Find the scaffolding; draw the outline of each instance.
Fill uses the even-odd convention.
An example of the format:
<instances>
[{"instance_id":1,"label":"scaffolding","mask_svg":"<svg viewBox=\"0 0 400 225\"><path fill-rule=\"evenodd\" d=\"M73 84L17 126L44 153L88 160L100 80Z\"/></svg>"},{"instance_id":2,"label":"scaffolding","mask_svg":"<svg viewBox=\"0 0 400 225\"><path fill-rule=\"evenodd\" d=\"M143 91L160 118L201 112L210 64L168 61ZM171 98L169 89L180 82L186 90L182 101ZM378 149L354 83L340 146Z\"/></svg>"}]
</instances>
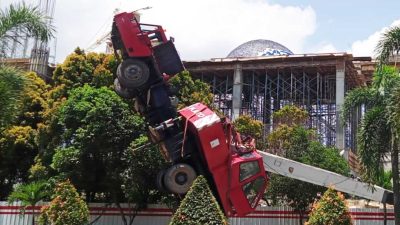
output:
<instances>
[{"instance_id":1,"label":"scaffolding","mask_svg":"<svg viewBox=\"0 0 400 225\"><path fill-rule=\"evenodd\" d=\"M355 138L357 126L356 120L343 128L338 125L339 117L337 99L337 84L338 62L345 64L345 79L343 92L360 85L362 81L358 77L352 61L352 55L344 54L340 56L333 56L329 59L324 56L315 55L311 58L305 55L298 56L251 59L221 59L198 62L185 62L186 67L195 79L199 79L209 84L214 95L214 105L230 118L234 117L234 91L236 83L234 81L236 65L240 64L241 72L241 95L240 114L247 114L264 123L265 127L265 136L271 131L274 123L271 114L286 105L295 105L309 112L308 127L316 130L321 143L330 146L337 146L337 129L342 129L344 142L344 147L348 149L355 149ZM351 115L360 119L360 110Z\"/></svg>"}]
</instances>

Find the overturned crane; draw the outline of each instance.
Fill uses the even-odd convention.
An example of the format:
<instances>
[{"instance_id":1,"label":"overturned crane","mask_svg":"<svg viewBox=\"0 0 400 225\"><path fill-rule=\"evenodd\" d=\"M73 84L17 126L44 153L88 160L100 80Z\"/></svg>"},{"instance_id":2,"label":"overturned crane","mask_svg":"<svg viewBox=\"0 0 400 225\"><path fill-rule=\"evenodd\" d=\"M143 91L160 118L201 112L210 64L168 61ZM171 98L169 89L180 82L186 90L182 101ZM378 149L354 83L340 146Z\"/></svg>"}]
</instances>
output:
<instances>
[{"instance_id":1,"label":"overturned crane","mask_svg":"<svg viewBox=\"0 0 400 225\"><path fill-rule=\"evenodd\" d=\"M267 171L323 186L333 185L341 191L377 201L391 203L391 193L376 186L375 191L365 184L328 171L298 163L290 160L266 153L257 151L252 140L242 140L228 119L220 117L208 107L200 103L178 110L171 104L172 95L167 84L168 77L185 70L172 40L167 40L162 26L140 23L133 13L121 13L114 16L111 37L116 56L123 59L117 70L117 77L114 82L116 92L122 97L129 99L135 99L135 109L145 117L149 127L149 135L153 143L158 144L165 159L172 163L169 169L160 172L157 178L157 183L160 188L176 194L185 194L188 190L197 175L204 175L210 184L213 191L227 216L242 216L254 211L268 184Z\"/></svg>"}]
</instances>

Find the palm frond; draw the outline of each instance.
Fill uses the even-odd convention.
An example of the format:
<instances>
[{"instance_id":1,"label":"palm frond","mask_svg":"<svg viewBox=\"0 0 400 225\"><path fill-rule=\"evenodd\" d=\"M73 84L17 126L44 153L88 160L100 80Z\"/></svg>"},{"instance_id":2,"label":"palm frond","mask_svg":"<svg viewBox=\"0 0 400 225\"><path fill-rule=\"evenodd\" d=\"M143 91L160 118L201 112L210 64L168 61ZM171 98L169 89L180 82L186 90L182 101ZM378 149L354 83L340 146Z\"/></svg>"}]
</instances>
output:
<instances>
[{"instance_id":1,"label":"palm frond","mask_svg":"<svg viewBox=\"0 0 400 225\"><path fill-rule=\"evenodd\" d=\"M36 205L39 201L44 199L48 194L46 190L46 186L47 184L43 181L36 181L38 182L34 182L26 184L21 184L17 185L13 192L9 195L8 200L9 203L16 201L20 201L22 205L24 207Z\"/></svg>"},{"instance_id":2,"label":"palm frond","mask_svg":"<svg viewBox=\"0 0 400 225\"><path fill-rule=\"evenodd\" d=\"M377 45L375 49L375 52L377 56L380 66L388 63L389 61L389 57L400 52L400 27L396 26L396 27L389 28L382 36Z\"/></svg>"},{"instance_id":3,"label":"palm frond","mask_svg":"<svg viewBox=\"0 0 400 225\"><path fill-rule=\"evenodd\" d=\"M375 183L379 178L383 169L382 163L386 155L390 150L390 133L391 131L390 126L387 125L387 120L385 112L385 107L375 107L367 111L362 121L360 129L358 133L357 139L358 147L358 154L362 167L361 171L365 181L366 180Z\"/></svg>"},{"instance_id":4,"label":"palm frond","mask_svg":"<svg viewBox=\"0 0 400 225\"><path fill-rule=\"evenodd\" d=\"M49 23L49 18L44 14L36 7L29 6L24 3L21 4L11 5L6 9L0 11L0 40L9 40L16 37L17 39L18 35L12 35L9 33L15 32L18 34L25 34L36 37L42 41L49 41L53 36L54 31L54 27Z\"/></svg>"},{"instance_id":5,"label":"palm frond","mask_svg":"<svg viewBox=\"0 0 400 225\"><path fill-rule=\"evenodd\" d=\"M378 94L376 89L368 87L362 87L354 89L347 93L345 100L340 112L341 116L343 119L343 121L347 121L350 115L351 111L355 108L363 105L367 107L374 105L380 102L381 100Z\"/></svg>"}]
</instances>

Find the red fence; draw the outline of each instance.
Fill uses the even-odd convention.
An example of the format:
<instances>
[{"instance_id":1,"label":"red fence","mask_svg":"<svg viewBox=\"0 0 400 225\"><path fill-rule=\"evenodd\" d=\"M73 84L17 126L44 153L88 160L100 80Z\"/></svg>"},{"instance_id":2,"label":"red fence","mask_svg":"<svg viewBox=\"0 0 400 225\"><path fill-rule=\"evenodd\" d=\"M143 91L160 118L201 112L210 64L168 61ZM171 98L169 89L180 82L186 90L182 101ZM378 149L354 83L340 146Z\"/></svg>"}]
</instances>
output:
<instances>
[{"instance_id":1,"label":"red fence","mask_svg":"<svg viewBox=\"0 0 400 225\"><path fill-rule=\"evenodd\" d=\"M136 215L133 224L138 225L167 225L172 215L172 211L166 207L161 205L149 205L148 209L135 213L125 204L123 204L121 209L114 206L107 206L106 204L97 203L89 205L92 225L118 225L122 224L122 215L123 213L128 221L130 216ZM234 217L230 218L230 225L236 225L272 224L275 225L299 225L299 215L288 207L259 207L255 212L245 217ZM5 202L0 202L0 225L31 225L33 212L31 207L27 208L24 215L20 215L20 206L17 204L9 205ZM383 224L384 217L384 213L382 209L369 209L351 208L350 210L354 221L354 225L379 225ZM393 210L388 210L387 217L387 225L394 225L394 217ZM37 214L40 210L41 206L36 206L35 211Z\"/></svg>"}]
</instances>

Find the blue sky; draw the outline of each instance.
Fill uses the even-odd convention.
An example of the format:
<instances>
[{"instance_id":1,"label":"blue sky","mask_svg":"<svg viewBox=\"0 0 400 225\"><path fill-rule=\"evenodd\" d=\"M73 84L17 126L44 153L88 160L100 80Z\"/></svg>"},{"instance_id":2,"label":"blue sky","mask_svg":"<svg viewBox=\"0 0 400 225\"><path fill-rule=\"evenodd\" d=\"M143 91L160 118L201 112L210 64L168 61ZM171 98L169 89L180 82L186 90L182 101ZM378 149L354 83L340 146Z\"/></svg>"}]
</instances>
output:
<instances>
[{"instance_id":1,"label":"blue sky","mask_svg":"<svg viewBox=\"0 0 400 225\"><path fill-rule=\"evenodd\" d=\"M57 33L56 62L61 62L78 46L85 49L110 30L114 10L117 8L121 11L132 11L143 7L152 6L150 10L142 11L142 22L162 25L167 31L167 35L175 37L175 43L182 59L187 60L199 60L224 57L237 46L245 42L256 39L267 39L279 42L297 54L344 52L352 53L357 56L373 56L373 50L382 33L387 27L400 24L400 0L383 0L379 1L366 0L261 0L115 0L62 0L56 2L54 21ZM20 0L0 0L0 8L4 7ZM94 50L100 52L105 50L105 44ZM34 4L40 0L24 0L29 3Z\"/></svg>"},{"instance_id":2,"label":"blue sky","mask_svg":"<svg viewBox=\"0 0 400 225\"><path fill-rule=\"evenodd\" d=\"M315 33L306 40L305 48L312 48L313 44L317 42L324 42L331 43L340 51L345 51L351 48L352 43L358 40L364 39L373 33L389 25L394 21L400 19L400 0L394 0L314 0L272 0L268 2L285 5L310 6L315 10L317 19L317 28Z\"/></svg>"}]
</instances>

